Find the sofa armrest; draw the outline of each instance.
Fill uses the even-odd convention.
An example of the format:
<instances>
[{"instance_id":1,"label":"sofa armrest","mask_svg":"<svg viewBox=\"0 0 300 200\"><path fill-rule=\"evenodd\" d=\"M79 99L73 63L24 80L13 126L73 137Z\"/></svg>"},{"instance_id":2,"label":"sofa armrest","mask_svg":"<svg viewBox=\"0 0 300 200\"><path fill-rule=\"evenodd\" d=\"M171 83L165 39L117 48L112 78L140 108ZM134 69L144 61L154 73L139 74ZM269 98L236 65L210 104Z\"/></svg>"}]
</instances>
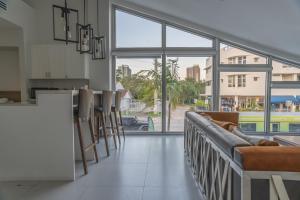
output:
<instances>
[{"instance_id":1,"label":"sofa armrest","mask_svg":"<svg viewBox=\"0 0 300 200\"><path fill-rule=\"evenodd\" d=\"M234 154L234 161L243 169L249 171L279 171L296 172L300 172L300 147L275 146L262 147L264 146L252 146L250 147L236 147Z\"/></svg>"}]
</instances>

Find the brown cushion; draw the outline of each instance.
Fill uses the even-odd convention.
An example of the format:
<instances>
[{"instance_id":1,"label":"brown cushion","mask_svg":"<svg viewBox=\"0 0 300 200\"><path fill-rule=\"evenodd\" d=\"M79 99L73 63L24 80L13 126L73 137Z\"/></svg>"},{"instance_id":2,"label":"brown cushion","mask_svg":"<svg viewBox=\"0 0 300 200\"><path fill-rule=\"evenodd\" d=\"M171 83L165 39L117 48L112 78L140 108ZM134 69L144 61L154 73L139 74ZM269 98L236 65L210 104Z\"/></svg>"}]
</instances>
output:
<instances>
[{"instance_id":1,"label":"brown cushion","mask_svg":"<svg viewBox=\"0 0 300 200\"><path fill-rule=\"evenodd\" d=\"M234 123L234 124L238 124L239 122L239 113L237 112L213 112L215 111L211 112L207 111L206 112L202 112L200 113L204 113L208 115L214 119L215 120L222 121L226 121Z\"/></svg>"},{"instance_id":2,"label":"brown cushion","mask_svg":"<svg viewBox=\"0 0 300 200\"><path fill-rule=\"evenodd\" d=\"M236 126L238 125L229 125L228 130L228 131L232 132L239 127Z\"/></svg>"},{"instance_id":3,"label":"brown cushion","mask_svg":"<svg viewBox=\"0 0 300 200\"><path fill-rule=\"evenodd\" d=\"M234 158L237 163L245 170L254 171L281 171L296 172L300 172L300 147L275 146L267 146L269 147L261 146L251 146L249 147L236 147L235 149Z\"/></svg>"},{"instance_id":4,"label":"brown cushion","mask_svg":"<svg viewBox=\"0 0 300 200\"><path fill-rule=\"evenodd\" d=\"M261 139L256 145L257 146L279 146L279 143L275 141L268 140L264 139Z\"/></svg>"}]
</instances>

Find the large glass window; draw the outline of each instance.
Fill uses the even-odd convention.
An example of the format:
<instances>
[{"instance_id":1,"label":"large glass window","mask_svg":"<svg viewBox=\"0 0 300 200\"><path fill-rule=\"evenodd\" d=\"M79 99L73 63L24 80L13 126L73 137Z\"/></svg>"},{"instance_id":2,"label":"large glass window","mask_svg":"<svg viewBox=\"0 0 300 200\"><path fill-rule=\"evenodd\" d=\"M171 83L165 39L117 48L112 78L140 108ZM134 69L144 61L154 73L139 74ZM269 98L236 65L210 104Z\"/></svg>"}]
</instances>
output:
<instances>
[{"instance_id":1,"label":"large glass window","mask_svg":"<svg viewBox=\"0 0 300 200\"><path fill-rule=\"evenodd\" d=\"M271 123L270 128L271 132L275 132L292 133L299 132L298 127L300 123L300 89L295 88L291 88L284 83L284 85L281 85L280 88L273 87L271 91L271 103L270 101L271 109L271 117L270 121ZM273 60L272 81L279 83L285 81L292 82L296 82L300 81L299 79L300 73L300 68L295 67L278 61ZM272 125L275 123L279 124L278 130L272 129Z\"/></svg>"},{"instance_id":2,"label":"large glass window","mask_svg":"<svg viewBox=\"0 0 300 200\"><path fill-rule=\"evenodd\" d=\"M169 26L167 26L166 29L166 46L169 47L211 47L214 45L213 44L212 40L195 34L185 31Z\"/></svg>"},{"instance_id":3,"label":"large glass window","mask_svg":"<svg viewBox=\"0 0 300 200\"><path fill-rule=\"evenodd\" d=\"M211 68L212 58L210 57L167 57L166 73L167 89L167 131L184 131L184 120L185 112L190 110L199 111L204 111L211 110L211 86L207 86L206 82L212 80L212 73L210 72L206 73L207 70Z\"/></svg>"},{"instance_id":4,"label":"large glass window","mask_svg":"<svg viewBox=\"0 0 300 200\"><path fill-rule=\"evenodd\" d=\"M266 72L243 72L243 74L240 72L220 72L220 110L226 112L239 112L240 118L239 117L240 126L241 130L250 132L264 132L264 110L265 88L265 82ZM232 87L233 85L237 85L237 87ZM227 79L226 77L231 77Z\"/></svg>"},{"instance_id":5,"label":"large glass window","mask_svg":"<svg viewBox=\"0 0 300 200\"><path fill-rule=\"evenodd\" d=\"M288 88L284 89L272 89L271 94L271 129L270 127L271 132L295 132L296 128L295 128L297 124L300 124L300 93L300 89L291 89ZM276 130L272 129L272 124L273 124L275 123L279 124L279 128Z\"/></svg>"},{"instance_id":6,"label":"large glass window","mask_svg":"<svg viewBox=\"0 0 300 200\"><path fill-rule=\"evenodd\" d=\"M284 62L272 59L273 69L267 65L267 56L257 51L246 48L220 43L220 64L218 69L220 85L220 91L215 91L213 87L217 85L213 79L213 57L197 57L200 47L204 55L210 55L213 50L215 40L205 34L202 35L192 31L167 24L163 21L155 20L151 17L137 16L134 11L131 15L127 11L115 10L115 31L112 44L116 44L113 54L116 59L116 69L117 89L126 88L127 92L122 101L122 109L125 123L126 131L183 131L184 117L185 111L190 110L201 111L212 110L213 92L219 99L219 105L220 111L233 112L239 112L240 116L239 121L241 130L247 132L265 132L266 124L272 133L284 132L295 133L300 131L300 88L293 82L300 82L300 67L296 67ZM270 106L270 119L265 120L265 112L269 111L264 106ZM270 102L265 102L265 93L270 91ZM266 80L268 70L272 70L271 80ZM136 49L131 52L129 48L137 48L142 50L138 53ZM166 31L166 37L162 38L164 27ZM161 58L152 58L154 55L161 55ZM128 59L118 57L126 55ZM166 101L162 102L162 97L166 97ZM166 43L166 49L161 45ZM146 58L133 59L142 56ZM269 91L269 81L272 81ZM163 115L165 119L161 120Z\"/></svg>"},{"instance_id":7,"label":"large glass window","mask_svg":"<svg viewBox=\"0 0 300 200\"><path fill-rule=\"evenodd\" d=\"M162 42L161 35L161 31L162 27L161 24L144 18L140 17L118 10L116 10L115 20L116 20L116 48L124 47L122 48L145 47L161 47Z\"/></svg>"},{"instance_id":8,"label":"large glass window","mask_svg":"<svg viewBox=\"0 0 300 200\"><path fill-rule=\"evenodd\" d=\"M122 97L121 108L124 128L126 132L154 132L161 131L162 124L161 117L162 110L161 107L161 70L162 72L161 58L145 59L132 59L116 58L116 89L126 89L126 94Z\"/></svg>"}]
</instances>

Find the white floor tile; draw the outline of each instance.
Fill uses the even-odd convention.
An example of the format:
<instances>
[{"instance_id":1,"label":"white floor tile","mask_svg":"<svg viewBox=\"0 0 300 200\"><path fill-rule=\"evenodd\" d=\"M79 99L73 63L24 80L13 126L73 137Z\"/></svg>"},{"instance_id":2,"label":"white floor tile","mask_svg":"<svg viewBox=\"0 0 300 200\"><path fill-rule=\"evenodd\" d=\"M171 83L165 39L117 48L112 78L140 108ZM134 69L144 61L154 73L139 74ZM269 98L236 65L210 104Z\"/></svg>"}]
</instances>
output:
<instances>
[{"instance_id":1,"label":"white floor tile","mask_svg":"<svg viewBox=\"0 0 300 200\"><path fill-rule=\"evenodd\" d=\"M103 140L98 146L98 150L102 158L99 163L89 162L89 174L85 176L81 162L76 163L76 182L0 182L0 200L170 200L200 200L202 199L194 182L189 168L185 163L183 148L183 135L179 136L126 136L125 145L123 139L121 145L118 149L114 149L113 143L110 144L111 156L107 158Z\"/></svg>"},{"instance_id":2,"label":"white floor tile","mask_svg":"<svg viewBox=\"0 0 300 200\"><path fill-rule=\"evenodd\" d=\"M88 188L84 193L81 199L82 200L142 200L143 187L95 187L93 188Z\"/></svg>"}]
</instances>

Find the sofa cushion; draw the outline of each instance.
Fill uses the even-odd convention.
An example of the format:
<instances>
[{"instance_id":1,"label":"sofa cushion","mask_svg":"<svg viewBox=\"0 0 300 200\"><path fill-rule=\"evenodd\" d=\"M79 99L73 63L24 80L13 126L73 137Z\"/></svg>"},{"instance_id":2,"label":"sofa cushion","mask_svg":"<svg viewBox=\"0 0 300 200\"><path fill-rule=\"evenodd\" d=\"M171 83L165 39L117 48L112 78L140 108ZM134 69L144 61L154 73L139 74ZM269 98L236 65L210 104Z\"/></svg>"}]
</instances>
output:
<instances>
[{"instance_id":1,"label":"sofa cushion","mask_svg":"<svg viewBox=\"0 0 300 200\"><path fill-rule=\"evenodd\" d=\"M232 133L242 138L251 144L255 146L279 146L279 144L277 142L268 140L261 137L254 136L250 136L245 134L242 132L236 127L234 127L231 133Z\"/></svg>"},{"instance_id":2,"label":"sofa cushion","mask_svg":"<svg viewBox=\"0 0 300 200\"><path fill-rule=\"evenodd\" d=\"M208 126L206 132L207 130L207 135L220 149L230 157L233 158L233 156L234 148L240 146L250 146L250 143L239 137L216 125L211 125L213 126Z\"/></svg>"},{"instance_id":3,"label":"sofa cushion","mask_svg":"<svg viewBox=\"0 0 300 200\"><path fill-rule=\"evenodd\" d=\"M261 139L256 145L257 146L279 146L279 143L278 142L265 139Z\"/></svg>"},{"instance_id":4,"label":"sofa cushion","mask_svg":"<svg viewBox=\"0 0 300 200\"><path fill-rule=\"evenodd\" d=\"M237 136L242 138L247 141L251 144L254 145L258 144L261 139L263 139L262 137L250 136L247 135L243 133L242 133L236 126L231 133L232 133Z\"/></svg>"},{"instance_id":5,"label":"sofa cushion","mask_svg":"<svg viewBox=\"0 0 300 200\"><path fill-rule=\"evenodd\" d=\"M296 172L300 172L300 147L277 146L275 147L270 146L266 147L260 146L252 146L250 147L236 147L234 153L234 160L242 169L250 171L279 171Z\"/></svg>"}]
</instances>

